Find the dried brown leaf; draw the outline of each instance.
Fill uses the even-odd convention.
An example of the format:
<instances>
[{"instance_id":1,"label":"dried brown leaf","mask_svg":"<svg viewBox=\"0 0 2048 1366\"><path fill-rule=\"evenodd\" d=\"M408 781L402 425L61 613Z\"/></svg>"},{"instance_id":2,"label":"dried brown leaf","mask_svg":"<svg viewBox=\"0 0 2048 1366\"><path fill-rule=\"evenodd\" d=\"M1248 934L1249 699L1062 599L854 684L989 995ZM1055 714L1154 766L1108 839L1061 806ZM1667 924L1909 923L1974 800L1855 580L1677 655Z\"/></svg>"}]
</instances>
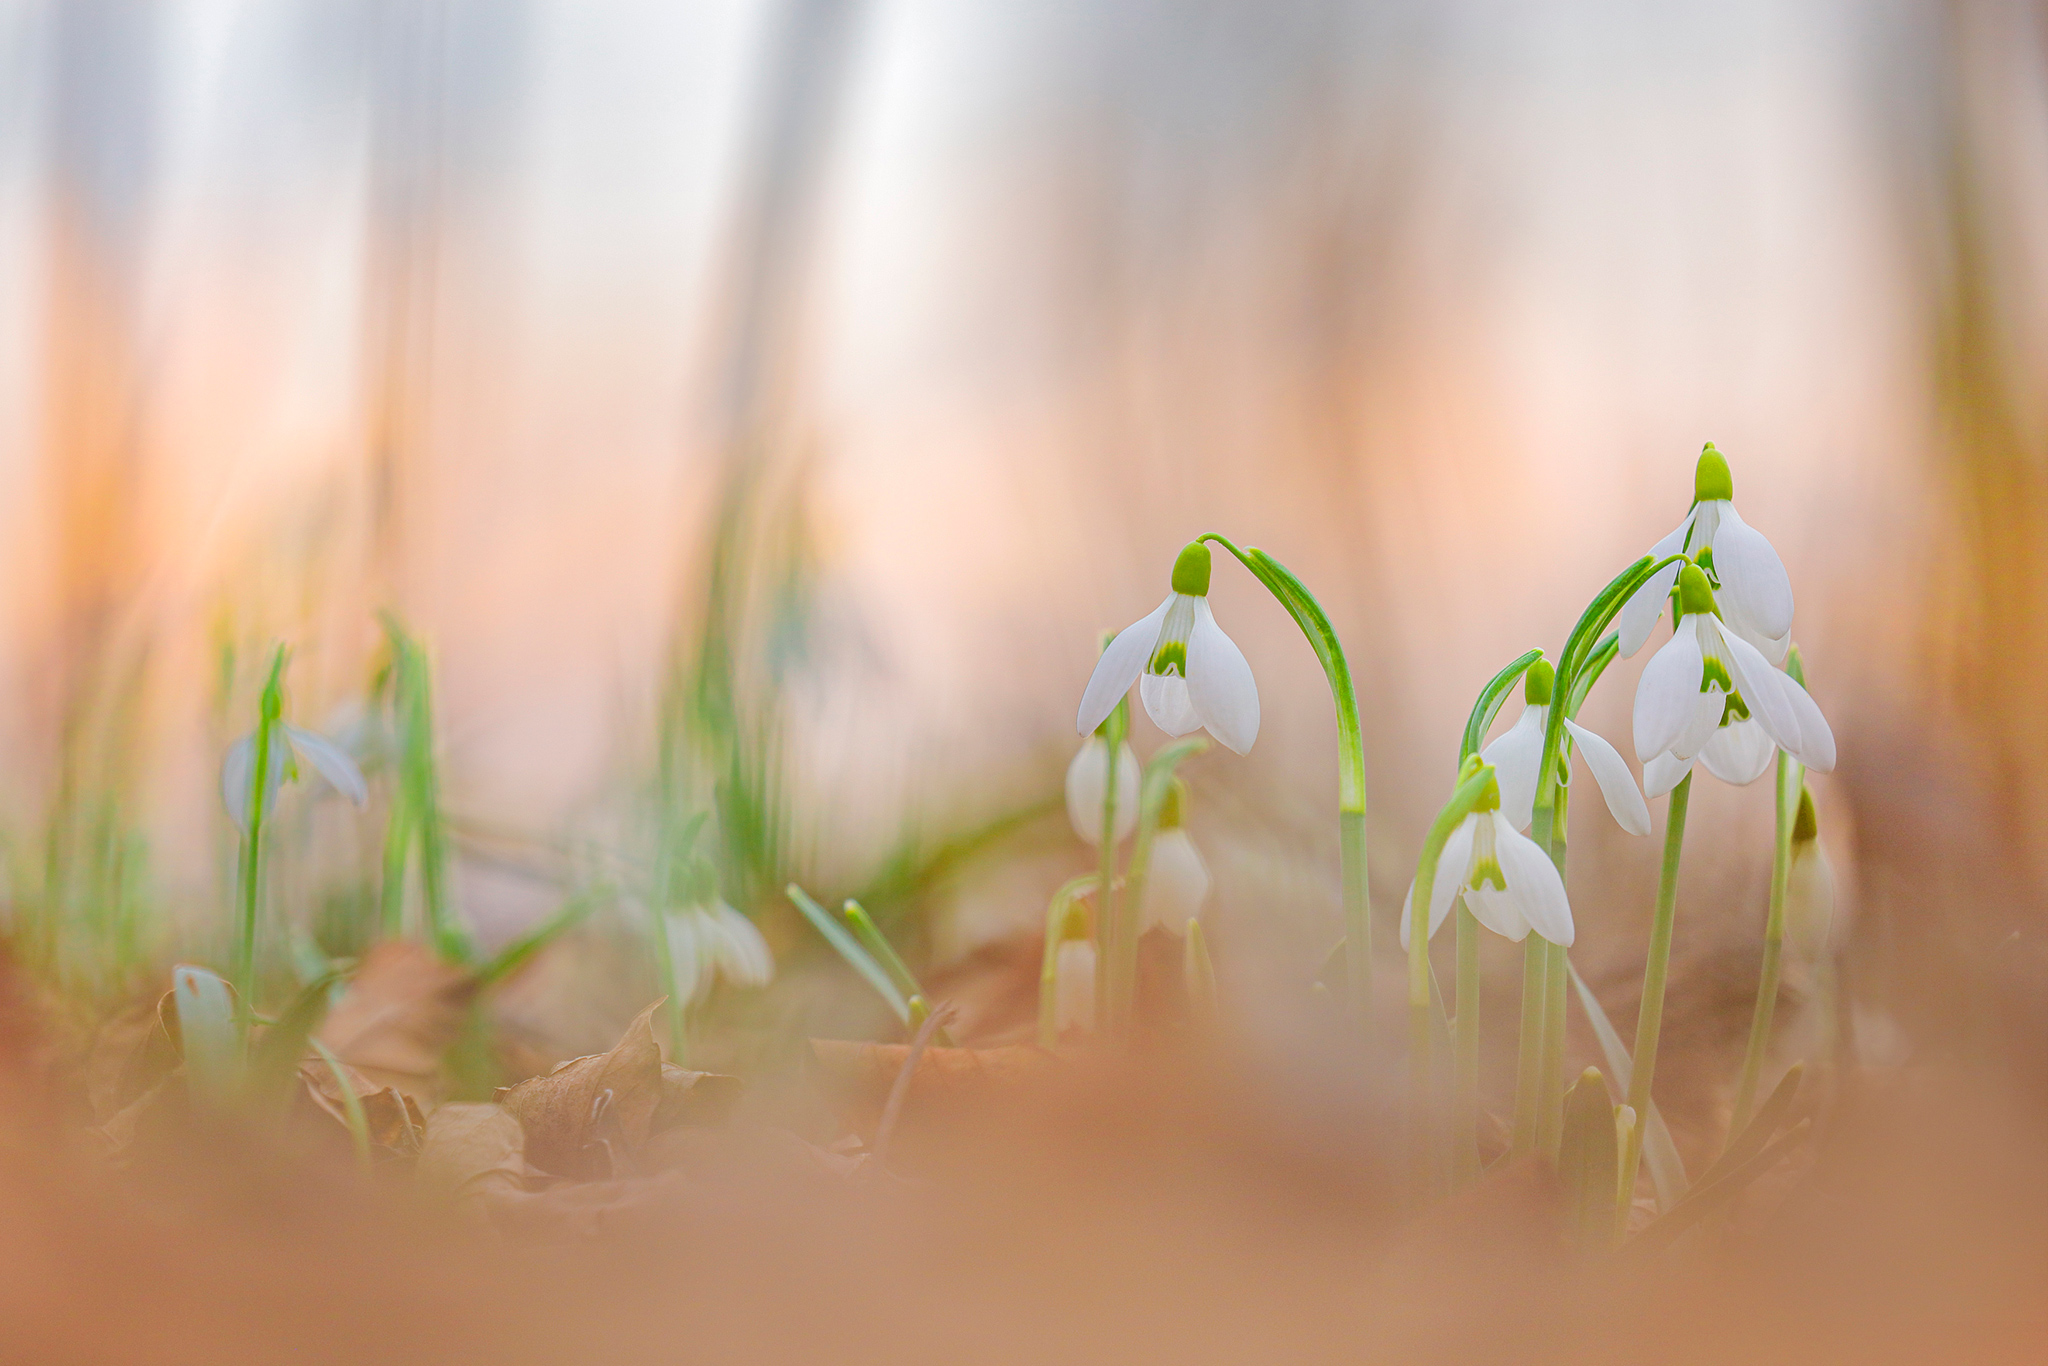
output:
<instances>
[{"instance_id":1,"label":"dried brown leaf","mask_svg":"<svg viewBox=\"0 0 2048 1366\"><path fill-rule=\"evenodd\" d=\"M395 1086L378 1087L365 1075L345 1065L341 1070L361 1103L370 1141L375 1148L404 1155L418 1155L427 1126L424 1113L415 1099ZM299 1073L308 1099L346 1128L347 1108L336 1073L323 1062L302 1063Z\"/></svg>"},{"instance_id":2,"label":"dried brown leaf","mask_svg":"<svg viewBox=\"0 0 2048 1366\"><path fill-rule=\"evenodd\" d=\"M427 947L409 940L388 940L370 949L339 1002L321 1025L316 1037L344 1062L364 1075L376 1089L395 1088L431 1104L439 1096L442 1056L460 1033L479 985L471 974L442 960Z\"/></svg>"},{"instance_id":3,"label":"dried brown leaf","mask_svg":"<svg viewBox=\"0 0 2048 1366\"><path fill-rule=\"evenodd\" d=\"M565 1061L548 1075L529 1079L499 1093L498 1099L520 1122L525 1130L527 1158L533 1165L558 1175L594 1179L623 1174L652 1130L654 1118L664 1099L663 1061L650 1024L658 1002L641 1012L610 1052Z\"/></svg>"},{"instance_id":4,"label":"dried brown leaf","mask_svg":"<svg viewBox=\"0 0 2048 1366\"><path fill-rule=\"evenodd\" d=\"M470 1206L485 1205L502 1194L525 1190L525 1133L517 1118L501 1104L451 1103L439 1107L430 1118L414 1179L424 1188L440 1192Z\"/></svg>"},{"instance_id":5,"label":"dried brown leaf","mask_svg":"<svg viewBox=\"0 0 2048 1366\"><path fill-rule=\"evenodd\" d=\"M925 1048L910 1081L902 1115L906 1124L1045 1074L1058 1060L1034 1046L1018 1045L987 1049ZM909 1045L813 1040L811 1044L819 1081L849 1127L872 1143L890 1092L909 1054Z\"/></svg>"},{"instance_id":6,"label":"dried brown leaf","mask_svg":"<svg viewBox=\"0 0 2048 1366\"><path fill-rule=\"evenodd\" d=\"M95 1035L85 1060L85 1080L89 1102L96 1122L109 1127L119 1113L156 1087L179 1065L178 1051L161 1018L159 1002L154 998L136 1003L104 1022Z\"/></svg>"}]
</instances>

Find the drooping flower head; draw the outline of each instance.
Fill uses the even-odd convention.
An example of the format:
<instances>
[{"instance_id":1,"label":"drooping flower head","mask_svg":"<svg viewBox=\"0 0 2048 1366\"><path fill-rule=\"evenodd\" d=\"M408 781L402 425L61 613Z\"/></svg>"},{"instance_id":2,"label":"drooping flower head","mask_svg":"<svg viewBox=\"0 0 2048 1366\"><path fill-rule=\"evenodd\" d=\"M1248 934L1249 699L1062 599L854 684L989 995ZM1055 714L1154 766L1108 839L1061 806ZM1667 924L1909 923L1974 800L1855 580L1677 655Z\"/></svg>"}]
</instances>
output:
<instances>
[{"instance_id":1,"label":"drooping flower head","mask_svg":"<svg viewBox=\"0 0 2048 1366\"><path fill-rule=\"evenodd\" d=\"M1817 818L1811 792L1802 785L1791 837L1791 845L1785 897L1785 942L1808 964L1818 963L1827 956L1832 935L1835 899L1832 869L1818 841Z\"/></svg>"},{"instance_id":2,"label":"drooping flower head","mask_svg":"<svg viewBox=\"0 0 2048 1366\"><path fill-rule=\"evenodd\" d=\"M367 804L368 788L361 770L347 752L323 736L272 716L273 742L266 767L263 809L271 812L282 784L299 776L296 758L304 758L323 778L359 808ZM221 790L225 807L238 828L247 831L254 781L256 735L252 733L234 742L225 754L221 774Z\"/></svg>"},{"instance_id":3,"label":"drooping flower head","mask_svg":"<svg viewBox=\"0 0 2048 1366\"><path fill-rule=\"evenodd\" d=\"M1069 905L1059 924L1059 942L1055 951L1054 1012L1055 1037L1064 1036L1069 1029L1092 1031L1095 1021L1097 954L1089 935L1087 915L1079 901Z\"/></svg>"},{"instance_id":4,"label":"drooping flower head","mask_svg":"<svg viewBox=\"0 0 2048 1366\"><path fill-rule=\"evenodd\" d=\"M1514 829L1523 830L1531 824L1556 673L1549 661L1538 659L1524 675L1525 709L1514 725L1480 751L1482 759L1495 767L1500 790L1501 811ZM1592 771L1614 819L1631 834L1648 834L1650 827L1649 811L1624 760L1605 739L1567 717L1563 722L1566 735Z\"/></svg>"},{"instance_id":5,"label":"drooping flower head","mask_svg":"<svg viewBox=\"0 0 2048 1366\"><path fill-rule=\"evenodd\" d=\"M1428 929L1432 938L1461 892L1478 922L1513 941L1523 940L1532 930L1545 940L1568 948L1576 935L1564 883L1554 863L1535 842L1516 830L1502 811L1502 795L1497 781L1487 786L1472 810L1450 834L1441 852L1430 901ZM1403 948L1410 944L1413 884L1400 921Z\"/></svg>"},{"instance_id":6,"label":"drooping flower head","mask_svg":"<svg viewBox=\"0 0 2048 1366\"><path fill-rule=\"evenodd\" d=\"M1088 734L1100 724L1136 681L1147 713L1162 730L1176 737L1204 727L1225 747L1243 755L1255 742L1260 722L1256 684L1242 653L1214 621L1207 596L1211 577L1211 552L1203 542L1186 545L1175 562L1168 597L1150 614L1121 631L1102 653L1084 692L1077 715L1077 733Z\"/></svg>"},{"instance_id":7,"label":"drooping flower head","mask_svg":"<svg viewBox=\"0 0 2048 1366\"><path fill-rule=\"evenodd\" d=\"M1709 442L1696 465L1695 500L1679 526L1653 546L1651 554L1659 559L1683 552L1712 567L1719 580L1721 616L1727 628L1753 645L1772 665L1783 664L1788 648L1794 608L1791 586L1782 561L1765 537L1742 520L1734 508L1732 477L1726 458ZM1617 623L1621 656L1630 658L1647 640L1678 577L1680 566L1673 564L1653 575L1623 606Z\"/></svg>"},{"instance_id":8,"label":"drooping flower head","mask_svg":"<svg viewBox=\"0 0 2048 1366\"><path fill-rule=\"evenodd\" d=\"M1747 782L1760 774L1776 746L1816 771L1831 771L1835 758L1835 742L1827 722L1803 686L1772 666L1752 643L1723 623L1709 579L1696 563L1686 563L1677 579L1678 623L1672 637L1647 664L1638 687L1634 712L1635 744L1645 772L1645 789L1651 797L1670 790L1690 771L1694 761L1706 757L1711 771ZM1705 753L1710 745L1718 745L1714 756Z\"/></svg>"},{"instance_id":9,"label":"drooping flower head","mask_svg":"<svg viewBox=\"0 0 2048 1366\"><path fill-rule=\"evenodd\" d=\"M1144 928L1161 926L1178 934L1198 915L1212 885L1206 865L1184 826L1186 787L1178 778L1170 785L1160 811L1157 833L1151 846L1150 863L1143 886L1141 912Z\"/></svg>"},{"instance_id":10,"label":"drooping flower head","mask_svg":"<svg viewBox=\"0 0 2048 1366\"><path fill-rule=\"evenodd\" d=\"M1078 836L1088 843L1099 845L1103 836L1105 800L1109 791L1110 745L1099 727L1096 733L1089 735L1071 762L1065 778L1066 803L1070 821ZM1116 751L1114 841L1119 842L1131 834L1137 822L1140 793L1141 764L1128 742L1120 744Z\"/></svg>"}]
</instances>

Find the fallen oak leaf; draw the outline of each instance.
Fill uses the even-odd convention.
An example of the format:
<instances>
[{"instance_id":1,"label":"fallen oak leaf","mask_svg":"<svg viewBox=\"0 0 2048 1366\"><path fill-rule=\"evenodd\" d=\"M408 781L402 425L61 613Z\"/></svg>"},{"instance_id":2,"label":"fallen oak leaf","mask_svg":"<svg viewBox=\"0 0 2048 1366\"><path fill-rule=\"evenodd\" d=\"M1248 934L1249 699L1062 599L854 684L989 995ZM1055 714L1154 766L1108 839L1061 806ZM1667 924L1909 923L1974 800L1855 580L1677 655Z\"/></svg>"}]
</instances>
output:
<instances>
[{"instance_id":1,"label":"fallen oak leaf","mask_svg":"<svg viewBox=\"0 0 2048 1366\"><path fill-rule=\"evenodd\" d=\"M565 1061L548 1074L499 1091L496 1099L519 1120L525 1134L527 1159L535 1166L557 1175L590 1179L617 1176L653 1130L653 1121L664 1100L663 1063L650 1020L663 1001L658 1000L636 1017L610 1052Z\"/></svg>"},{"instance_id":2,"label":"fallen oak leaf","mask_svg":"<svg viewBox=\"0 0 2048 1366\"><path fill-rule=\"evenodd\" d=\"M386 940L370 950L314 1036L338 1058L373 1083L373 1089L395 1088L431 1104L439 1096L442 1057L461 1031L480 984L468 971L447 963L426 946L410 940Z\"/></svg>"},{"instance_id":3,"label":"fallen oak leaf","mask_svg":"<svg viewBox=\"0 0 2048 1366\"><path fill-rule=\"evenodd\" d=\"M445 1195L467 1209L481 1212L500 1196L525 1192L525 1132L516 1116L500 1104L450 1103L437 1108L429 1119L414 1178L420 1187Z\"/></svg>"},{"instance_id":4,"label":"fallen oak leaf","mask_svg":"<svg viewBox=\"0 0 2048 1366\"><path fill-rule=\"evenodd\" d=\"M661 1098L650 1124L650 1135L659 1134L678 1127L719 1127L726 1122L743 1094L744 1085L739 1078L722 1074L689 1070L664 1061L661 1066Z\"/></svg>"},{"instance_id":5,"label":"fallen oak leaf","mask_svg":"<svg viewBox=\"0 0 2048 1366\"><path fill-rule=\"evenodd\" d=\"M302 1063L299 1072L303 1092L315 1107L346 1128L348 1124L347 1103L340 1090L344 1077L362 1109L370 1142L374 1148L410 1157L420 1153L427 1119L415 1098L394 1086L377 1087L361 1073L343 1063L339 1074L322 1062Z\"/></svg>"}]
</instances>

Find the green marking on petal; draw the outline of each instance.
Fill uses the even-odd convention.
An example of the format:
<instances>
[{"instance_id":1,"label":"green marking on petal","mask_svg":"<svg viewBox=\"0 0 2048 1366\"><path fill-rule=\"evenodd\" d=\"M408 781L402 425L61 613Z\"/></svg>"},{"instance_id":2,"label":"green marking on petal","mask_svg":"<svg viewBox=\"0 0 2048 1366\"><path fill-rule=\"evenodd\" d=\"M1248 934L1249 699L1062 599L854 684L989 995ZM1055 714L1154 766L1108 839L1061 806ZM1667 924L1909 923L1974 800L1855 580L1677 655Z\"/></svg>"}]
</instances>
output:
<instances>
[{"instance_id":1,"label":"green marking on petal","mask_svg":"<svg viewBox=\"0 0 2048 1366\"><path fill-rule=\"evenodd\" d=\"M1555 680L1555 670L1553 665L1545 659L1539 659L1529 667L1524 676L1525 703L1529 705L1547 705L1551 702Z\"/></svg>"},{"instance_id":2,"label":"green marking on petal","mask_svg":"<svg viewBox=\"0 0 2048 1366\"><path fill-rule=\"evenodd\" d=\"M1187 660L1185 641L1168 641L1159 647L1148 666L1148 672L1157 675L1174 674L1185 677Z\"/></svg>"},{"instance_id":3,"label":"green marking on petal","mask_svg":"<svg viewBox=\"0 0 2048 1366\"><path fill-rule=\"evenodd\" d=\"M1190 542L1179 554L1172 570L1171 587L1174 592L1197 597L1206 596L1210 585L1212 562L1211 552L1205 541Z\"/></svg>"},{"instance_id":4,"label":"green marking on petal","mask_svg":"<svg viewBox=\"0 0 2048 1366\"><path fill-rule=\"evenodd\" d=\"M1720 725L1725 726L1739 720L1748 720L1752 714L1745 701L1739 693L1734 693L1728 697Z\"/></svg>"},{"instance_id":5,"label":"green marking on petal","mask_svg":"<svg viewBox=\"0 0 2048 1366\"><path fill-rule=\"evenodd\" d=\"M1710 655L1705 657L1702 678L1699 691L1706 692L1710 684L1718 683L1724 693L1733 695L1736 691L1731 678L1722 660Z\"/></svg>"},{"instance_id":6,"label":"green marking on petal","mask_svg":"<svg viewBox=\"0 0 2048 1366\"><path fill-rule=\"evenodd\" d=\"M1495 889L1503 892L1507 890L1505 876L1497 857L1489 856L1475 860L1467 885L1474 890L1490 885Z\"/></svg>"},{"instance_id":7,"label":"green marking on petal","mask_svg":"<svg viewBox=\"0 0 2048 1366\"><path fill-rule=\"evenodd\" d=\"M1705 445L1696 467L1695 496L1698 501L1731 501L1733 496L1731 471L1725 458L1709 441Z\"/></svg>"}]
</instances>

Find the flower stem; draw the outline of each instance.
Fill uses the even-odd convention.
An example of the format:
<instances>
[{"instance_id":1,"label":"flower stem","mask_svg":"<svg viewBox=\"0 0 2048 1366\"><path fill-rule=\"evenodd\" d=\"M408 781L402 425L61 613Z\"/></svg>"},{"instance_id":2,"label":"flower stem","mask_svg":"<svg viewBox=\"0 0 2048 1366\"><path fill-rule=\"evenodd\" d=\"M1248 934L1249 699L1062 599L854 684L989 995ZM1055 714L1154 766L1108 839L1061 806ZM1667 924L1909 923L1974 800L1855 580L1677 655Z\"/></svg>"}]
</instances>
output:
<instances>
[{"instance_id":1,"label":"flower stem","mask_svg":"<svg viewBox=\"0 0 2048 1366\"><path fill-rule=\"evenodd\" d=\"M1538 1105L1546 1023L1544 994L1546 982L1547 942L1533 933L1525 938L1515 1114L1511 1152L1518 1157L1535 1150L1538 1136Z\"/></svg>"},{"instance_id":2,"label":"flower stem","mask_svg":"<svg viewBox=\"0 0 2048 1366\"><path fill-rule=\"evenodd\" d=\"M1782 750L1778 754L1775 786L1776 814L1772 875L1759 985L1748 1042L1728 1133L1731 1140L1746 1127L1753 1109L1764 1059L1768 1051L1780 981L1786 898L1794 817L1797 810L1803 767Z\"/></svg>"},{"instance_id":3,"label":"flower stem","mask_svg":"<svg viewBox=\"0 0 2048 1366\"><path fill-rule=\"evenodd\" d=\"M1120 926L1117 914L1117 844L1116 833L1118 772L1120 756L1129 729L1129 701L1127 693L1110 713L1099 730L1107 748L1102 829L1099 844L1095 933L1098 967L1096 989L1096 1019L1099 1028L1110 1018L1111 975L1105 968L1113 959L1112 947ZM1104 649L1112 637L1104 636Z\"/></svg>"},{"instance_id":4,"label":"flower stem","mask_svg":"<svg viewBox=\"0 0 2048 1366\"><path fill-rule=\"evenodd\" d=\"M1064 926L1073 903L1081 896L1101 886L1096 873L1078 875L1061 886L1048 903L1041 968L1037 1038L1039 1047L1050 1051L1058 1045L1057 1010L1058 958ZM1098 894L1098 913L1102 905Z\"/></svg>"},{"instance_id":5,"label":"flower stem","mask_svg":"<svg viewBox=\"0 0 2048 1366\"><path fill-rule=\"evenodd\" d=\"M234 983L245 1019L254 1009L262 878L262 835L270 786L269 775L281 756L276 755L282 712L282 674L286 659L286 648L280 644L274 652L271 669L259 702L259 719L253 739L253 757L247 825L240 863L238 930L234 950Z\"/></svg>"},{"instance_id":6,"label":"flower stem","mask_svg":"<svg viewBox=\"0 0 2048 1366\"><path fill-rule=\"evenodd\" d=\"M1561 1143L1565 1098L1565 1046L1568 1026L1566 991L1566 949L1561 945L1546 942L1543 1006L1545 1024L1538 1102L1538 1143L1544 1153L1555 1160ZM1562 880L1566 873L1567 857L1566 834L1569 788L1553 785L1543 816L1536 817L1540 844L1550 856Z\"/></svg>"},{"instance_id":7,"label":"flower stem","mask_svg":"<svg viewBox=\"0 0 2048 1366\"><path fill-rule=\"evenodd\" d=\"M1111 1036L1128 1036L1134 1024L1138 953L1144 885L1161 810L1180 761L1206 750L1210 741L1199 735L1180 739L1159 750L1144 767L1141 783L1138 822L1133 851L1127 868L1123 895L1113 917L1112 949L1106 965L1109 984L1107 1017L1099 1023Z\"/></svg>"},{"instance_id":8,"label":"flower stem","mask_svg":"<svg viewBox=\"0 0 2048 1366\"><path fill-rule=\"evenodd\" d=\"M1225 537L1208 533L1199 540L1214 542L1230 552L1266 587L1295 620L1322 665L1331 692L1338 728L1340 884L1345 931L1347 979L1351 1006L1361 1022L1370 1017L1372 923L1365 829L1367 807L1364 747L1355 687L1342 643L1317 600L1294 574L1261 549L1241 550Z\"/></svg>"},{"instance_id":9,"label":"flower stem","mask_svg":"<svg viewBox=\"0 0 2048 1366\"><path fill-rule=\"evenodd\" d=\"M1689 773L1671 792L1668 805L1666 838L1635 1040L1628 1104L1637 1117L1649 1117L1652 1086L1657 1056L1675 920L1677 880L1688 808L1691 777ZM1622 1190L1634 1191L1647 1122L1639 1122L1633 1129L1621 1171Z\"/></svg>"},{"instance_id":10,"label":"flower stem","mask_svg":"<svg viewBox=\"0 0 2048 1366\"><path fill-rule=\"evenodd\" d=\"M1480 1003L1479 924L1460 896L1455 908L1457 965L1454 1034L1454 1074L1452 1174L1454 1188L1462 1188L1477 1179L1479 1172L1477 1139L1479 1075Z\"/></svg>"},{"instance_id":11,"label":"flower stem","mask_svg":"<svg viewBox=\"0 0 2048 1366\"><path fill-rule=\"evenodd\" d=\"M1411 894L1407 952L1407 994L1410 1022L1410 1082L1409 1115L1415 1187L1418 1197L1431 1188L1435 1149L1431 1102L1433 1057L1432 984L1429 957L1430 914L1439 861L1448 839L1488 791L1498 792L1494 771L1474 757L1466 762L1458 787L1430 825L1419 859L1416 877ZM1461 880L1465 870L1456 871Z\"/></svg>"}]
</instances>

